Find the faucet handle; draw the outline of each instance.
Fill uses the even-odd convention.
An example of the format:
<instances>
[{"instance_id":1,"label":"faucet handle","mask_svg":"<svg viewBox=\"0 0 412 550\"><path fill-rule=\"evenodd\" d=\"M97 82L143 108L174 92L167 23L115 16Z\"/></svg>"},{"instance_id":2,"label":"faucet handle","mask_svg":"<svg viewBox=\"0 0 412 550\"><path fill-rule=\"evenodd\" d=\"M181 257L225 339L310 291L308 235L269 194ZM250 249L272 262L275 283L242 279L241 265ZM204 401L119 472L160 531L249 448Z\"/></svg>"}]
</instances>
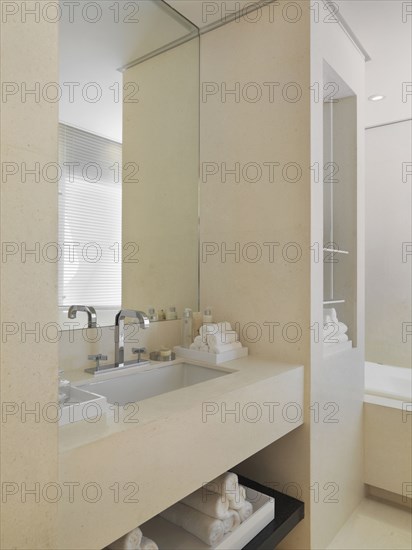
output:
<instances>
[{"instance_id":1,"label":"faucet handle","mask_svg":"<svg viewBox=\"0 0 412 550\"><path fill-rule=\"evenodd\" d=\"M88 355L88 360L94 360L96 363L96 372L99 370L100 366L100 361L104 361L108 359L108 356L106 355L100 354L97 354L93 355Z\"/></svg>"},{"instance_id":2,"label":"faucet handle","mask_svg":"<svg viewBox=\"0 0 412 550\"><path fill-rule=\"evenodd\" d=\"M132 348L132 352L133 354L137 354L137 362L139 363L141 358L141 354L147 351L145 347L140 347L138 348Z\"/></svg>"}]
</instances>

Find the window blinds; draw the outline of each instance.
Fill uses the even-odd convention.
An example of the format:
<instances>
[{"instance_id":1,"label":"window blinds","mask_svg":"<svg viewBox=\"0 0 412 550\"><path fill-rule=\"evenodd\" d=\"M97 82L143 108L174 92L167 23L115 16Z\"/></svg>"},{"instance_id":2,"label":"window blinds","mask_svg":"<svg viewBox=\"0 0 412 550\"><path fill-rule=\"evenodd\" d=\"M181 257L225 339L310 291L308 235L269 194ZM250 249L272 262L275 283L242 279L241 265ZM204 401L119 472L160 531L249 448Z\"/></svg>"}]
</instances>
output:
<instances>
[{"instance_id":1,"label":"window blinds","mask_svg":"<svg viewBox=\"0 0 412 550\"><path fill-rule=\"evenodd\" d=\"M59 244L61 255L59 263L59 306L64 307L74 304L84 304L96 307L118 308L121 304L121 241L122 207L121 166L121 144L64 124L59 124L59 155L61 171L61 177L59 185Z\"/></svg>"}]
</instances>

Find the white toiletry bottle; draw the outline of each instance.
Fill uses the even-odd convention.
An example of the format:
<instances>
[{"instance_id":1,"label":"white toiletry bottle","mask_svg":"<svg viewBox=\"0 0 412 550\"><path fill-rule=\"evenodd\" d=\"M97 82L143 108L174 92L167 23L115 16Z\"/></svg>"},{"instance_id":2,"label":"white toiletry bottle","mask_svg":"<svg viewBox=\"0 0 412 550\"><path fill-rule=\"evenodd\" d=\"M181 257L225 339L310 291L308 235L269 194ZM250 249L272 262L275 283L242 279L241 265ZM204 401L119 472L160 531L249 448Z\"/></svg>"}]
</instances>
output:
<instances>
[{"instance_id":1,"label":"white toiletry bottle","mask_svg":"<svg viewBox=\"0 0 412 550\"><path fill-rule=\"evenodd\" d=\"M208 323L212 323L213 321L212 309L209 307L208 307L204 310L203 317L203 322L204 324Z\"/></svg>"},{"instance_id":2,"label":"white toiletry bottle","mask_svg":"<svg viewBox=\"0 0 412 550\"><path fill-rule=\"evenodd\" d=\"M192 310L189 308L185 308L183 315L182 322L182 347L189 348L192 343L193 319Z\"/></svg>"}]
</instances>

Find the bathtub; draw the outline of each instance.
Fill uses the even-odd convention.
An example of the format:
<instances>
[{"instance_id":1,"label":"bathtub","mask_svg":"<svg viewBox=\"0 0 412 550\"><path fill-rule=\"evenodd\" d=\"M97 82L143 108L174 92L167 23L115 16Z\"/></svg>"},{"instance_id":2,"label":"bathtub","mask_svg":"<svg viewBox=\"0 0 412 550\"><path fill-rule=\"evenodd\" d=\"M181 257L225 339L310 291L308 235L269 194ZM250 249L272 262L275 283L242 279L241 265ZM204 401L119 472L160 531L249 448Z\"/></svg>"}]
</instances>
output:
<instances>
[{"instance_id":1,"label":"bathtub","mask_svg":"<svg viewBox=\"0 0 412 550\"><path fill-rule=\"evenodd\" d=\"M402 407L402 402L412 402L412 369L385 365L369 362L365 362L365 402L370 402L389 406Z\"/></svg>"},{"instance_id":2,"label":"bathtub","mask_svg":"<svg viewBox=\"0 0 412 550\"><path fill-rule=\"evenodd\" d=\"M365 482L369 487L377 488L399 496L405 504L412 496L412 475L410 467L412 460L412 444L411 440L412 424L412 369L377 364L366 362L365 367L364 439L365 470L364 475Z\"/></svg>"}]
</instances>

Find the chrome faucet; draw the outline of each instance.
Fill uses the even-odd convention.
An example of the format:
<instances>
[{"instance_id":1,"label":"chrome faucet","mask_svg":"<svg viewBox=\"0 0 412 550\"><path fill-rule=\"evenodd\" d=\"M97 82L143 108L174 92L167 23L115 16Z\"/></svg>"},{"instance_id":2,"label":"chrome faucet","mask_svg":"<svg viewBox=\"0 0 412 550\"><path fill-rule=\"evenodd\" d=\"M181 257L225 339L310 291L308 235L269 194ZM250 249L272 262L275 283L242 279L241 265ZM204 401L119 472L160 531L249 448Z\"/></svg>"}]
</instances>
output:
<instances>
[{"instance_id":1,"label":"chrome faucet","mask_svg":"<svg viewBox=\"0 0 412 550\"><path fill-rule=\"evenodd\" d=\"M126 318L135 318L139 320L139 323L142 328L145 329L149 328L150 322L147 316L144 312L133 310L129 310L125 309L120 311L116 316L115 321L115 367L121 368L125 366L124 357L124 340L125 335L124 322Z\"/></svg>"},{"instance_id":2,"label":"chrome faucet","mask_svg":"<svg viewBox=\"0 0 412 550\"><path fill-rule=\"evenodd\" d=\"M88 317L88 328L96 328L97 324L97 317L96 310L92 306L78 305L72 305L68 311L68 317L71 319L75 319L78 311L86 312Z\"/></svg>"}]
</instances>

